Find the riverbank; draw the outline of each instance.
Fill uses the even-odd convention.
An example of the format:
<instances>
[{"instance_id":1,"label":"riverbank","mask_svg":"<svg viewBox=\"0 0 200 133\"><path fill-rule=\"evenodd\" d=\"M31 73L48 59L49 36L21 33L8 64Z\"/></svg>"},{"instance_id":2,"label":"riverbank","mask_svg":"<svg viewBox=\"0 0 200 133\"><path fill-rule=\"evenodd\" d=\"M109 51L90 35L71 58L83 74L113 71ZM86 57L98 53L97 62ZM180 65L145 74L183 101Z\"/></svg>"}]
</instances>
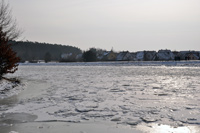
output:
<instances>
[{"instance_id":1,"label":"riverbank","mask_svg":"<svg viewBox=\"0 0 200 133\"><path fill-rule=\"evenodd\" d=\"M200 61L198 60L194 60L196 61L117 61L99 62L73 62L57 63L53 62L45 63L21 63L18 65L27 66L59 66L175 66L182 67L186 66L191 67L200 67Z\"/></svg>"},{"instance_id":2,"label":"riverbank","mask_svg":"<svg viewBox=\"0 0 200 133\"><path fill-rule=\"evenodd\" d=\"M0 100L3 99L10 97L19 93L20 90L21 92L21 87L20 89L18 88L17 88L20 84L18 80L10 80L10 81L7 79L3 79L1 80L0 81Z\"/></svg>"}]
</instances>

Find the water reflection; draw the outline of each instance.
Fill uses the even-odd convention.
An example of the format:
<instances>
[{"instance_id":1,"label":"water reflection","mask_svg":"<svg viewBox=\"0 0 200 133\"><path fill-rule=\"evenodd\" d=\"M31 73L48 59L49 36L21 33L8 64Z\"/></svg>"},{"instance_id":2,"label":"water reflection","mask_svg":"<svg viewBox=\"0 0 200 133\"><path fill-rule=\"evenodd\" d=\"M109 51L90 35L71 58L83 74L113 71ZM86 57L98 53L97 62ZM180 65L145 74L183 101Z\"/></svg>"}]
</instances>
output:
<instances>
[{"instance_id":1,"label":"water reflection","mask_svg":"<svg viewBox=\"0 0 200 133\"><path fill-rule=\"evenodd\" d=\"M189 126L173 127L168 125L152 124L147 126L145 125L140 125L137 127L141 130L143 131L141 132L150 133L199 133L200 131L200 127L196 126Z\"/></svg>"}]
</instances>

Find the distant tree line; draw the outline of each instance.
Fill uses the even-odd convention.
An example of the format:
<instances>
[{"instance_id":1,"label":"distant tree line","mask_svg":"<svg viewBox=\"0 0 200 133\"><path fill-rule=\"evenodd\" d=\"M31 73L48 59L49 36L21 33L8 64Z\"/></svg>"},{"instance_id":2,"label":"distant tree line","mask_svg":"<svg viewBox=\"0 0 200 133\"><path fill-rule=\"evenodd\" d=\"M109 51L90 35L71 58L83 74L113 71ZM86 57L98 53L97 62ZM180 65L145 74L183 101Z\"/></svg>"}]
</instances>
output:
<instances>
[{"instance_id":1,"label":"distant tree line","mask_svg":"<svg viewBox=\"0 0 200 133\"><path fill-rule=\"evenodd\" d=\"M77 55L82 53L82 52L79 48L70 46L66 46L54 44L42 43L37 42L23 41L12 41L10 42L12 45L12 49L16 52L18 57L20 57L21 61L21 62L28 61L32 62L40 60L45 60L45 62L54 61L61 61L61 55L64 53L70 53L74 55Z\"/></svg>"},{"instance_id":2,"label":"distant tree line","mask_svg":"<svg viewBox=\"0 0 200 133\"><path fill-rule=\"evenodd\" d=\"M52 61L61 62L78 62L82 61L86 62L105 61L162 61L177 60L175 61L182 60L199 60L200 58L200 52L196 51L173 51L169 50L149 51L142 51L134 52L124 51L116 52L112 50L109 51L101 49L95 48L91 48L88 50L82 52L79 48L71 46L68 46L53 44L35 42L25 41L27 42L19 41L13 41L11 42L13 50L18 54L16 55L20 57L22 63L23 62L28 61L34 63L42 61L48 62Z\"/></svg>"}]
</instances>

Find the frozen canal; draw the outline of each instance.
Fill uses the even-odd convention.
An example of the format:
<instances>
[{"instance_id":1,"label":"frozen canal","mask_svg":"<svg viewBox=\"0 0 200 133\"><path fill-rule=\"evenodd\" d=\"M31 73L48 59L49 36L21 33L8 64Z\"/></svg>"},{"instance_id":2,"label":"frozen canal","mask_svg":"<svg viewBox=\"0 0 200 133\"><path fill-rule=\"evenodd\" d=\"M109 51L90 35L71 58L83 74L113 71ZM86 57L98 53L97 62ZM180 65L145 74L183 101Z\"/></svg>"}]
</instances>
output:
<instances>
[{"instance_id":1,"label":"frozen canal","mask_svg":"<svg viewBox=\"0 0 200 133\"><path fill-rule=\"evenodd\" d=\"M115 65L114 63L109 65L102 64L96 65L91 64L89 65L84 64L60 65L20 65L18 71L13 75L7 75L13 77L17 77L22 80L24 86L20 86L22 89L20 93L9 98L0 100L0 126L5 128L5 132L9 132L13 128L6 129L6 127L11 127L15 124L23 123L27 124L32 123L46 123L50 122L59 123L75 123L79 124L90 123L109 123L112 125L129 127L134 130L136 129L142 132L158 132L161 130L165 131L195 133L200 132L200 67L184 66L162 66L164 65L150 66L146 65L144 66L120 64ZM38 129L44 130L45 126L39 126ZM21 132L14 129L17 132Z\"/></svg>"}]
</instances>

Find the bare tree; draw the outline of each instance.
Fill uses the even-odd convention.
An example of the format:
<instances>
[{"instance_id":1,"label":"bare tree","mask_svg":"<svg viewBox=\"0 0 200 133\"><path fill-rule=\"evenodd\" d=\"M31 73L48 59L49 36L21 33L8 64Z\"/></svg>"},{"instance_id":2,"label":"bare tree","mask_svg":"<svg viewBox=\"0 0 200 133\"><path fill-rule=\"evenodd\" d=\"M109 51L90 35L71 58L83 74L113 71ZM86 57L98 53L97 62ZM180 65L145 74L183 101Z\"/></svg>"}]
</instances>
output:
<instances>
[{"instance_id":1,"label":"bare tree","mask_svg":"<svg viewBox=\"0 0 200 133\"><path fill-rule=\"evenodd\" d=\"M17 64L20 60L17 56L15 52L12 50L11 45L9 42L11 40L16 39L20 36L21 32L17 27L16 20L13 19L11 15L11 11L9 8L9 4L5 4L4 0L0 0L0 81L4 75L8 73L14 73L17 69L18 64Z\"/></svg>"},{"instance_id":2,"label":"bare tree","mask_svg":"<svg viewBox=\"0 0 200 133\"><path fill-rule=\"evenodd\" d=\"M4 0L0 0L0 29L1 27L3 34L4 32L8 40L13 40L19 38L19 37L22 33L22 31L17 27L17 23L15 18L14 20L11 14L11 10L10 7L8 3L4 3L6 2Z\"/></svg>"}]
</instances>

